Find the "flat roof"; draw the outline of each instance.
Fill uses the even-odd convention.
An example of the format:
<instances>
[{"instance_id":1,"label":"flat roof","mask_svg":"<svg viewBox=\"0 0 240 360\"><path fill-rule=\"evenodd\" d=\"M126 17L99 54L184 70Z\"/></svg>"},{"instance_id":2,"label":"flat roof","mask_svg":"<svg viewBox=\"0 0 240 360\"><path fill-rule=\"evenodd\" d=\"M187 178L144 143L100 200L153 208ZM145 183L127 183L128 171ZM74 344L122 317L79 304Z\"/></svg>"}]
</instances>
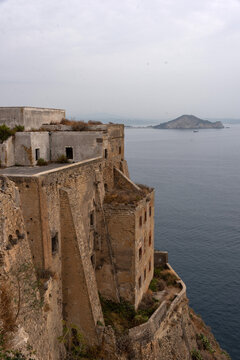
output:
<instances>
[{"instance_id":1,"label":"flat roof","mask_svg":"<svg viewBox=\"0 0 240 360\"><path fill-rule=\"evenodd\" d=\"M86 164L94 161L102 159L102 157L95 157L97 158L93 158L74 163L68 164L53 163L48 165L42 166L16 166L0 169L0 176L2 175L12 177L36 177L42 175L46 175L51 173L56 172Z\"/></svg>"}]
</instances>

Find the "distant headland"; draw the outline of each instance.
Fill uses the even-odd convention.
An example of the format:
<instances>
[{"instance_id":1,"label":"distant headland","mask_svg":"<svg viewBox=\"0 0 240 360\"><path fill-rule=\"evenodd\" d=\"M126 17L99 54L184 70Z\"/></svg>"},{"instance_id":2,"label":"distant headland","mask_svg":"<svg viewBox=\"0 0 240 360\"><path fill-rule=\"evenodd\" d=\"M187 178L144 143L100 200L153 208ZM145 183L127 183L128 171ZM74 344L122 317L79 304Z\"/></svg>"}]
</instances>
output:
<instances>
[{"instance_id":1,"label":"distant headland","mask_svg":"<svg viewBox=\"0 0 240 360\"><path fill-rule=\"evenodd\" d=\"M203 120L193 115L183 115L171 121L170 121L162 123L158 125L152 126L153 128L160 129L207 129L212 128L217 129L224 128L224 127L221 121L211 122L207 120Z\"/></svg>"}]
</instances>

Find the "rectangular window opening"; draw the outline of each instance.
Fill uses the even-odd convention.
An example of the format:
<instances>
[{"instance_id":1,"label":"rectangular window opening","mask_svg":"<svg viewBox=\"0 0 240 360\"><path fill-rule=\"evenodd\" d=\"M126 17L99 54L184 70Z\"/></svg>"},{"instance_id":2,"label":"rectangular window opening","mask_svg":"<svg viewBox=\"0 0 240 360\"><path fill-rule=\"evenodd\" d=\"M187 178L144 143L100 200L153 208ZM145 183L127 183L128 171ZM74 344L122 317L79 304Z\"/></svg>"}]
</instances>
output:
<instances>
[{"instance_id":1,"label":"rectangular window opening","mask_svg":"<svg viewBox=\"0 0 240 360\"><path fill-rule=\"evenodd\" d=\"M93 210L90 214L90 226L94 226L94 212Z\"/></svg>"},{"instance_id":2,"label":"rectangular window opening","mask_svg":"<svg viewBox=\"0 0 240 360\"><path fill-rule=\"evenodd\" d=\"M144 270L144 280L146 280L146 267Z\"/></svg>"},{"instance_id":3,"label":"rectangular window opening","mask_svg":"<svg viewBox=\"0 0 240 360\"><path fill-rule=\"evenodd\" d=\"M52 251L52 255L55 255L58 251L59 245L58 238L58 234L56 231L56 233L51 239Z\"/></svg>"},{"instance_id":4,"label":"rectangular window opening","mask_svg":"<svg viewBox=\"0 0 240 360\"><path fill-rule=\"evenodd\" d=\"M108 150L106 148L104 151L104 156L106 160L108 157Z\"/></svg>"},{"instance_id":5,"label":"rectangular window opening","mask_svg":"<svg viewBox=\"0 0 240 360\"><path fill-rule=\"evenodd\" d=\"M149 261L149 273L151 270L151 258Z\"/></svg>"},{"instance_id":6,"label":"rectangular window opening","mask_svg":"<svg viewBox=\"0 0 240 360\"><path fill-rule=\"evenodd\" d=\"M139 250L139 260L141 260L142 256L142 247L140 247Z\"/></svg>"},{"instance_id":7,"label":"rectangular window opening","mask_svg":"<svg viewBox=\"0 0 240 360\"><path fill-rule=\"evenodd\" d=\"M38 148L36 149L35 150L35 160L38 161L40 157L40 149Z\"/></svg>"},{"instance_id":8,"label":"rectangular window opening","mask_svg":"<svg viewBox=\"0 0 240 360\"><path fill-rule=\"evenodd\" d=\"M149 235L149 246L151 246L152 242L151 233Z\"/></svg>"},{"instance_id":9,"label":"rectangular window opening","mask_svg":"<svg viewBox=\"0 0 240 360\"><path fill-rule=\"evenodd\" d=\"M121 146L119 146L119 155L121 155Z\"/></svg>"},{"instance_id":10,"label":"rectangular window opening","mask_svg":"<svg viewBox=\"0 0 240 360\"><path fill-rule=\"evenodd\" d=\"M66 155L67 159L73 159L73 148L71 147L66 147Z\"/></svg>"},{"instance_id":11,"label":"rectangular window opening","mask_svg":"<svg viewBox=\"0 0 240 360\"><path fill-rule=\"evenodd\" d=\"M142 224L142 216L140 216L139 221L139 225L141 228Z\"/></svg>"},{"instance_id":12,"label":"rectangular window opening","mask_svg":"<svg viewBox=\"0 0 240 360\"><path fill-rule=\"evenodd\" d=\"M147 212L145 210L144 219L145 224L147 220Z\"/></svg>"},{"instance_id":13,"label":"rectangular window opening","mask_svg":"<svg viewBox=\"0 0 240 360\"><path fill-rule=\"evenodd\" d=\"M138 280L139 289L140 289L142 285L142 282L141 275Z\"/></svg>"},{"instance_id":14,"label":"rectangular window opening","mask_svg":"<svg viewBox=\"0 0 240 360\"><path fill-rule=\"evenodd\" d=\"M151 217L152 212L151 205L149 208L149 217Z\"/></svg>"}]
</instances>

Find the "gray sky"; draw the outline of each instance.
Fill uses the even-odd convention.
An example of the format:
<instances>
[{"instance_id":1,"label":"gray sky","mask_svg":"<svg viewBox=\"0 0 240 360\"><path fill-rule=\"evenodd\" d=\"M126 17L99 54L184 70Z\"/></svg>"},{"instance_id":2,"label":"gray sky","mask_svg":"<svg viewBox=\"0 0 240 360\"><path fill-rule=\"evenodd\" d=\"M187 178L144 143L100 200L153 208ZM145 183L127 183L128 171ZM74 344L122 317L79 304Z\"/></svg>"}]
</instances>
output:
<instances>
[{"instance_id":1,"label":"gray sky","mask_svg":"<svg viewBox=\"0 0 240 360\"><path fill-rule=\"evenodd\" d=\"M69 116L92 117L96 114L110 114L133 118L170 119L186 113L205 118L228 117L240 118L240 0L70 0L0 0L0 106L14 106L23 105L65 108Z\"/></svg>"}]
</instances>

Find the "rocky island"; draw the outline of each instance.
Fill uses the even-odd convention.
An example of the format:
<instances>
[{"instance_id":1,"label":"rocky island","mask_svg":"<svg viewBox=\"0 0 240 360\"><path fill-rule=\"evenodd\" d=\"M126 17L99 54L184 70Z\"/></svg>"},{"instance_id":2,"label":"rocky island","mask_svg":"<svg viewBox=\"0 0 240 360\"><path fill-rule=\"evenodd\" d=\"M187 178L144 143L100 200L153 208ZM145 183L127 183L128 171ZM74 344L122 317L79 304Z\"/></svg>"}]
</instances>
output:
<instances>
[{"instance_id":1,"label":"rocky island","mask_svg":"<svg viewBox=\"0 0 240 360\"><path fill-rule=\"evenodd\" d=\"M173 120L159 124L160 125L153 126L153 128L160 129L208 129L212 128L217 129L224 128L224 127L221 121L214 122L206 121L208 120L203 120L193 115L183 115Z\"/></svg>"}]
</instances>

